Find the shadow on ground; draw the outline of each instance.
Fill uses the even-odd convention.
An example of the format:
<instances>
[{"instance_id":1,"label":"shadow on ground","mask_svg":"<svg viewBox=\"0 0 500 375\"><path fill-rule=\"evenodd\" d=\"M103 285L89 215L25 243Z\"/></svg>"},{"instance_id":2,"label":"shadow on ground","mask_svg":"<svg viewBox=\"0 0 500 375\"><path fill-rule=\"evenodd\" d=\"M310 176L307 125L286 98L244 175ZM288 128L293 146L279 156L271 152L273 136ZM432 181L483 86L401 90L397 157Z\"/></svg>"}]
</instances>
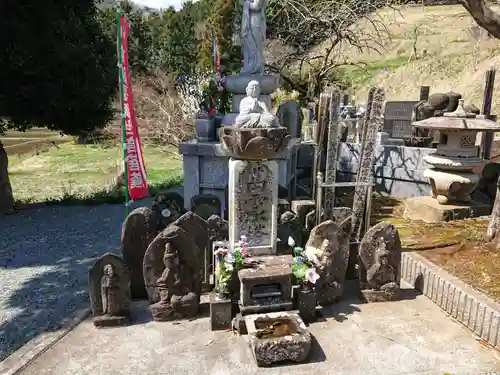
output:
<instances>
[{"instance_id":1,"label":"shadow on ground","mask_svg":"<svg viewBox=\"0 0 500 375\"><path fill-rule=\"evenodd\" d=\"M55 331L89 307L88 296L88 271L98 257L107 252L121 253L119 246L121 225L124 218L124 208L120 205L103 205L94 207L80 207L50 206L24 211L19 214L0 218L0 283L2 287L0 294L0 361L4 359L32 339L42 333Z\"/></svg>"}]
</instances>

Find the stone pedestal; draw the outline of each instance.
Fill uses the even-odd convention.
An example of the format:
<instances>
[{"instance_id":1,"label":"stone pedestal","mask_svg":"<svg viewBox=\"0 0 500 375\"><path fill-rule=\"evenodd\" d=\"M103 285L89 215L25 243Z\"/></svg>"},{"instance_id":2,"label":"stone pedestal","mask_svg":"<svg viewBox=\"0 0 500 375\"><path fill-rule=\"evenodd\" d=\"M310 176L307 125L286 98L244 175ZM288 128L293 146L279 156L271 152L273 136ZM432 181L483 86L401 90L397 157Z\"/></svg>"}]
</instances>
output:
<instances>
[{"instance_id":1,"label":"stone pedestal","mask_svg":"<svg viewBox=\"0 0 500 375\"><path fill-rule=\"evenodd\" d=\"M252 257L247 259L246 263L255 266L252 268L245 268L239 271L238 275L240 282L240 296L239 305L240 311L243 315L284 310L290 310L293 308L292 291L292 270L291 268L292 258L289 254L284 256L270 256Z\"/></svg>"},{"instance_id":2,"label":"stone pedestal","mask_svg":"<svg viewBox=\"0 0 500 375\"><path fill-rule=\"evenodd\" d=\"M232 158L229 161L229 170L228 209L230 226L229 235L230 247L236 246L242 235L247 236L250 247L248 252L252 255L271 255L276 254L277 237L278 205L278 163L274 160L255 161L251 160L239 160Z\"/></svg>"},{"instance_id":3,"label":"stone pedestal","mask_svg":"<svg viewBox=\"0 0 500 375\"><path fill-rule=\"evenodd\" d=\"M435 198L428 196L418 197L408 198L405 203L404 218L412 220L422 220L426 222L437 222L457 220L488 215L491 213L491 206L489 205L473 201L467 204L453 204L441 205Z\"/></svg>"}]
</instances>

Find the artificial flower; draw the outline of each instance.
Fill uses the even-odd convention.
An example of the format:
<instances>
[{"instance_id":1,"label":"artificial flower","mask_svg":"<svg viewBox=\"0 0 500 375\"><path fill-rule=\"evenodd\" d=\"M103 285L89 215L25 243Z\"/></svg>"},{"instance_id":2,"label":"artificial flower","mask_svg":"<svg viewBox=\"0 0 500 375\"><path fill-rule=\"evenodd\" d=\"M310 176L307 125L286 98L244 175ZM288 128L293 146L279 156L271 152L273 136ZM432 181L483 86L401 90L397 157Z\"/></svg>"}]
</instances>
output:
<instances>
[{"instance_id":1,"label":"artificial flower","mask_svg":"<svg viewBox=\"0 0 500 375\"><path fill-rule=\"evenodd\" d=\"M231 263L226 262L225 261L224 266L227 271L233 271L234 267L233 269L233 264Z\"/></svg>"},{"instance_id":2,"label":"artificial flower","mask_svg":"<svg viewBox=\"0 0 500 375\"><path fill-rule=\"evenodd\" d=\"M233 264L235 260L235 259L232 253L228 252L224 258L224 260L226 264L229 263Z\"/></svg>"},{"instance_id":3,"label":"artificial flower","mask_svg":"<svg viewBox=\"0 0 500 375\"><path fill-rule=\"evenodd\" d=\"M306 271L306 280L313 284L317 283L316 282L320 277L317 273L315 268L311 268Z\"/></svg>"},{"instance_id":4,"label":"artificial flower","mask_svg":"<svg viewBox=\"0 0 500 375\"><path fill-rule=\"evenodd\" d=\"M228 249L224 248L221 248L217 249L214 253L214 255L218 256L220 255L224 255L228 253Z\"/></svg>"}]
</instances>

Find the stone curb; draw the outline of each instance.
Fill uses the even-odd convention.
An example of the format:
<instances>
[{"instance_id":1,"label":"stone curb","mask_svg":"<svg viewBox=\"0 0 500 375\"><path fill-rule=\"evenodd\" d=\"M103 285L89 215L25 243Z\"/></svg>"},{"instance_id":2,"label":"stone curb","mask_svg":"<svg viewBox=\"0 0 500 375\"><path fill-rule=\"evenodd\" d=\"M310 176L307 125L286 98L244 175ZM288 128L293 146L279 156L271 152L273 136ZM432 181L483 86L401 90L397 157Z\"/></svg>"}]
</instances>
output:
<instances>
[{"instance_id":1,"label":"stone curb","mask_svg":"<svg viewBox=\"0 0 500 375\"><path fill-rule=\"evenodd\" d=\"M500 304L494 302L484 295L415 252L403 252L401 263L401 277L430 299L447 313L493 347L500 351Z\"/></svg>"},{"instance_id":2,"label":"stone curb","mask_svg":"<svg viewBox=\"0 0 500 375\"><path fill-rule=\"evenodd\" d=\"M54 332L42 333L30 341L8 357L4 361L0 362L0 375L14 375L18 374L23 370L31 363L53 346L66 335L87 318L91 314L91 310L89 307L78 312L74 318L70 318L60 329Z\"/></svg>"}]
</instances>

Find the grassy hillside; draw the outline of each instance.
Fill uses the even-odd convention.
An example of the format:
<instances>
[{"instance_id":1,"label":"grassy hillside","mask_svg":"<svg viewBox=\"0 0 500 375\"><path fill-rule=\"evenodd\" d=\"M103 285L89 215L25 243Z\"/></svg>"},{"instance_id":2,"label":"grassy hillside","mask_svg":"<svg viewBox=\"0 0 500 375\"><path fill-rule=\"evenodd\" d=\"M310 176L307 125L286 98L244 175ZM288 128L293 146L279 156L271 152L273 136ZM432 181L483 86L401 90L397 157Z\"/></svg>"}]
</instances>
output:
<instances>
[{"instance_id":1,"label":"grassy hillside","mask_svg":"<svg viewBox=\"0 0 500 375\"><path fill-rule=\"evenodd\" d=\"M500 67L500 40L488 39L484 32L478 38L477 30L473 30L476 24L461 5L452 6L414 7L402 8L398 11L390 9L381 10L378 15L385 20L389 34L383 41L384 52L380 54L374 53L362 53L346 49L343 53L353 62L362 62L367 63L366 69L353 69L348 71L348 77L352 83L354 97L359 104L366 100L366 94L370 86L382 85L386 90L388 100L414 100L418 99L420 85L427 85L431 87L431 92L446 92L451 89L462 94L466 101L481 106L484 87L484 78L486 70L492 66ZM500 71L497 75L493 109L495 113L500 113ZM415 44L417 55L410 59ZM370 32L370 26L366 24L366 32Z\"/></svg>"}]
</instances>

